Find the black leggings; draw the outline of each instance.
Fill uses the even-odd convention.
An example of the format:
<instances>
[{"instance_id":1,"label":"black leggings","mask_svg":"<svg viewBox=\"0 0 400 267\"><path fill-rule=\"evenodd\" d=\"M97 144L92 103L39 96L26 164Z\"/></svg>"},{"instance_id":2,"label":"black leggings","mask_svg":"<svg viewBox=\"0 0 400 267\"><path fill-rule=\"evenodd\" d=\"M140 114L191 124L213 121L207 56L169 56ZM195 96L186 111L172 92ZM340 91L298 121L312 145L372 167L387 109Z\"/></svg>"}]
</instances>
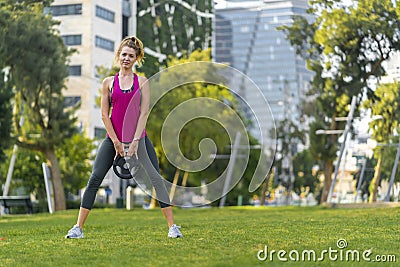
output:
<instances>
[{"instance_id":1,"label":"black leggings","mask_svg":"<svg viewBox=\"0 0 400 267\"><path fill-rule=\"evenodd\" d=\"M91 209L93 205L97 192L106 174L112 165L116 152L113 143L108 136L101 144L100 146L93 165L92 172L82 199L81 206L82 208ZM159 167L157 157L153 145L147 136L140 139L138 146L138 157L156 191L158 201L161 208L164 208L170 206L170 202L167 190L162 178L159 173Z\"/></svg>"}]
</instances>

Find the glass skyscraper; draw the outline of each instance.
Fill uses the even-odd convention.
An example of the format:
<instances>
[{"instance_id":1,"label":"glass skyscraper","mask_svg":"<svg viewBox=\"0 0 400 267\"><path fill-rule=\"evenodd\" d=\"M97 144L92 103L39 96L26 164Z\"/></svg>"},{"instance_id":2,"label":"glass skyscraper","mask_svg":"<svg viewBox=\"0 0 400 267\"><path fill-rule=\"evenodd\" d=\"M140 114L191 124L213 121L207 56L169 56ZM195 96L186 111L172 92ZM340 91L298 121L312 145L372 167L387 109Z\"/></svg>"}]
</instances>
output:
<instances>
[{"instance_id":1,"label":"glass skyscraper","mask_svg":"<svg viewBox=\"0 0 400 267\"><path fill-rule=\"evenodd\" d=\"M305 62L296 55L295 49L291 47L283 32L277 30L276 27L292 23L292 15L310 16L306 14L308 6L308 0L276 0L246 1L229 0L225 1L217 1L215 5L214 37L213 42L213 59L217 62L226 63L244 73L258 86L269 103L276 123L286 118L298 123L300 119L300 113L299 108L301 101L305 96L312 73L306 69ZM252 99L251 95L246 94L246 88L242 90L246 100L253 109L262 108L257 106L257 99Z\"/></svg>"}]
</instances>

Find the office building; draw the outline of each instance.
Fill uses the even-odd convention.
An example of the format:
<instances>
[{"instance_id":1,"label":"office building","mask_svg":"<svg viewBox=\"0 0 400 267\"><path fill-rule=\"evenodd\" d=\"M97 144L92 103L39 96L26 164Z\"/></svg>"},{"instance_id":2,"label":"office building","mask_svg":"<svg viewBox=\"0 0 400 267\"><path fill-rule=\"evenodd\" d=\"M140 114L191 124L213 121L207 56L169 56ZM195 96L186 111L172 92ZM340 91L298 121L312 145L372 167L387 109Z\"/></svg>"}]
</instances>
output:
<instances>
[{"instance_id":1,"label":"office building","mask_svg":"<svg viewBox=\"0 0 400 267\"><path fill-rule=\"evenodd\" d=\"M286 39L284 32L275 29L279 26L292 24L292 15L299 15L310 16L306 14L308 6L308 0L266 0L254 1L222 0L215 3L215 15L213 49L213 59L217 62L226 63L249 77L259 87L269 104L276 123L286 118L296 123L300 123L300 111L299 107L309 87L308 84L312 77L312 73L306 69L305 61L298 57L295 50ZM258 99L254 99L244 87L241 94L253 109L265 109ZM263 139L268 138L269 133L263 133Z\"/></svg>"},{"instance_id":2,"label":"office building","mask_svg":"<svg viewBox=\"0 0 400 267\"><path fill-rule=\"evenodd\" d=\"M64 93L68 105L76 105L79 101L81 105L77 113L79 125L87 136L101 138L105 136L105 131L101 119L100 107L96 106L95 100L99 95L99 91L101 87L101 78L97 73L97 67L101 66L110 68L114 59L114 52L117 46L124 36L134 34L136 22L135 16L136 10L136 0L123 0L119 1L109 0L55 0L51 6L50 11L54 19L60 21L58 28L61 36L67 46L77 51L70 57L69 68L69 75Z\"/></svg>"}]
</instances>

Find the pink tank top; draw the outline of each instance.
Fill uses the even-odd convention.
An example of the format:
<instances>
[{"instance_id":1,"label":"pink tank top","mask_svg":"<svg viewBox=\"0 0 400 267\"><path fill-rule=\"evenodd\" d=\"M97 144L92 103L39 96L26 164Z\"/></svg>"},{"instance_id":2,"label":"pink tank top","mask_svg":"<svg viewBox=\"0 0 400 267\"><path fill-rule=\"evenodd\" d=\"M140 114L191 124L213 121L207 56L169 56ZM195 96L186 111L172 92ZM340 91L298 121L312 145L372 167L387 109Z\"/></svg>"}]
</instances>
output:
<instances>
[{"instance_id":1,"label":"pink tank top","mask_svg":"<svg viewBox=\"0 0 400 267\"><path fill-rule=\"evenodd\" d=\"M138 77L135 73L134 76L134 83L132 86L131 90L127 90L127 92L121 90L119 82L119 73L117 73L114 78L112 92L110 93L112 110L110 118L115 132L119 141L129 143L133 140L137 125L140 113L140 104L141 94L139 86ZM147 135L144 129L140 137L141 138Z\"/></svg>"}]
</instances>

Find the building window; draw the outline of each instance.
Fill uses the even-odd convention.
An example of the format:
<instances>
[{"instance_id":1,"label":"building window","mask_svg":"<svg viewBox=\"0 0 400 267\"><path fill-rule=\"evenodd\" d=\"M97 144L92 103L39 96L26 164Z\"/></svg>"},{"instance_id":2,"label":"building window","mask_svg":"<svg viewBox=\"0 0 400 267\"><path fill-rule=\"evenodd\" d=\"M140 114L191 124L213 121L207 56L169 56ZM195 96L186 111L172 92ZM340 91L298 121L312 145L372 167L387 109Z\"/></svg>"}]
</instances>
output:
<instances>
[{"instance_id":1,"label":"building window","mask_svg":"<svg viewBox=\"0 0 400 267\"><path fill-rule=\"evenodd\" d=\"M62 36L63 41L65 45L71 45L69 46L76 45L81 45L82 43L82 35L66 35Z\"/></svg>"},{"instance_id":2,"label":"building window","mask_svg":"<svg viewBox=\"0 0 400 267\"><path fill-rule=\"evenodd\" d=\"M97 36L95 38L95 46L101 48L111 51L114 51L114 42L110 40Z\"/></svg>"},{"instance_id":3,"label":"building window","mask_svg":"<svg viewBox=\"0 0 400 267\"><path fill-rule=\"evenodd\" d=\"M241 27L240 28L240 32L244 32L243 33L251 31L249 30L251 29L247 26L243 26Z\"/></svg>"},{"instance_id":4,"label":"building window","mask_svg":"<svg viewBox=\"0 0 400 267\"><path fill-rule=\"evenodd\" d=\"M107 9L101 7L97 5L96 6L96 16L111 22L114 22L115 14L115 13Z\"/></svg>"},{"instance_id":5,"label":"building window","mask_svg":"<svg viewBox=\"0 0 400 267\"><path fill-rule=\"evenodd\" d=\"M67 107L73 107L77 105L81 102L81 97L79 96L66 96L64 100L64 106Z\"/></svg>"},{"instance_id":6,"label":"building window","mask_svg":"<svg viewBox=\"0 0 400 267\"><path fill-rule=\"evenodd\" d=\"M82 72L82 70L81 72L82 66L80 65L73 65L68 67L68 71L70 76L81 76Z\"/></svg>"},{"instance_id":7,"label":"building window","mask_svg":"<svg viewBox=\"0 0 400 267\"><path fill-rule=\"evenodd\" d=\"M122 8L123 6L122 11L123 16L129 17L128 18L132 16L131 9L131 4L129 0L123 0L122 5L123 3Z\"/></svg>"},{"instance_id":8,"label":"building window","mask_svg":"<svg viewBox=\"0 0 400 267\"><path fill-rule=\"evenodd\" d=\"M82 4L72 4L68 5L55 5L50 7L52 16L74 15L78 15L82 14Z\"/></svg>"},{"instance_id":9,"label":"building window","mask_svg":"<svg viewBox=\"0 0 400 267\"><path fill-rule=\"evenodd\" d=\"M122 39L129 35L129 18L125 16L122 16Z\"/></svg>"},{"instance_id":10,"label":"building window","mask_svg":"<svg viewBox=\"0 0 400 267\"><path fill-rule=\"evenodd\" d=\"M95 127L94 130L94 137L100 139L105 138L106 134L106 132L105 128Z\"/></svg>"}]
</instances>

